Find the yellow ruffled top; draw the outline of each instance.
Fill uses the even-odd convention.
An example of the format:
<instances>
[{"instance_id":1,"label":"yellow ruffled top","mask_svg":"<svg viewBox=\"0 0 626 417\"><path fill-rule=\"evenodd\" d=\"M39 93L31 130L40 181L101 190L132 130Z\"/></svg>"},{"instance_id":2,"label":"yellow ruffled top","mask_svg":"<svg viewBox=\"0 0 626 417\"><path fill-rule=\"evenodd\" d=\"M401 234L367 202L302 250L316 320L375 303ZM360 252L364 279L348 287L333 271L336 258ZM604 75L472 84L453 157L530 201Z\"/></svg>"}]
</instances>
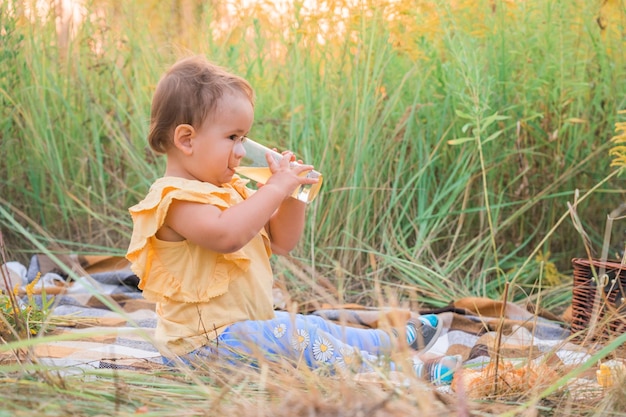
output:
<instances>
[{"instance_id":1,"label":"yellow ruffled top","mask_svg":"<svg viewBox=\"0 0 626 417\"><path fill-rule=\"evenodd\" d=\"M155 234L164 223L168 209L174 199L212 205L224 210L244 200L253 192L245 186L247 181L235 176L231 182L218 187L209 183L175 177L164 177L155 181L145 199L129 209L134 225L133 232L127 255L132 270L140 279L139 288L143 290L144 298L157 302L158 323L155 336L166 355L171 352L177 355L182 355L200 347L217 336L228 325L241 320L266 320L274 317L272 292L273 276L269 260L271 253L269 237L263 228L245 247L235 252L226 254L210 251L188 241L170 242L157 239Z\"/></svg>"}]
</instances>

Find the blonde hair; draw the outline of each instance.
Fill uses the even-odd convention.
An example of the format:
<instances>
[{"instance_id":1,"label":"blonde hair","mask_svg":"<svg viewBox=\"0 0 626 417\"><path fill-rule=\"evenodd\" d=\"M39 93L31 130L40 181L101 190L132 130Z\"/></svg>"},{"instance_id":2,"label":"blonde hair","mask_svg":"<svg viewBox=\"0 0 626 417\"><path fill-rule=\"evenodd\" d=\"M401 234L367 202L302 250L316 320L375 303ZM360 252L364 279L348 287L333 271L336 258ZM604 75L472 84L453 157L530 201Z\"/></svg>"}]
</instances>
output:
<instances>
[{"instance_id":1,"label":"blonde hair","mask_svg":"<svg viewBox=\"0 0 626 417\"><path fill-rule=\"evenodd\" d=\"M166 72L157 85L152 101L150 127L148 137L148 143L153 150L158 153L165 153L172 144L173 133L176 127L181 124L188 124L196 128L200 128L205 119L215 110L220 99L228 92L243 93L254 106L254 92L251 86L245 79L230 73L223 68L211 63L201 56L193 56L181 60L176 63Z\"/></svg>"}]
</instances>

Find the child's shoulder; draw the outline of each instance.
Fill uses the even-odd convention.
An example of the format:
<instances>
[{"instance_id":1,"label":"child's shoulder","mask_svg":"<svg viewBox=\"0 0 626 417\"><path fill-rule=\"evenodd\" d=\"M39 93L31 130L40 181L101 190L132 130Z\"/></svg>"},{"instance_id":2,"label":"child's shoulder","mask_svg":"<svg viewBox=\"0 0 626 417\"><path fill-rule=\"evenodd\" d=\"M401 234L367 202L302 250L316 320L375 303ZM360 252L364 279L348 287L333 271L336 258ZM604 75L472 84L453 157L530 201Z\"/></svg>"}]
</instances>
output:
<instances>
[{"instance_id":1,"label":"child's shoulder","mask_svg":"<svg viewBox=\"0 0 626 417\"><path fill-rule=\"evenodd\" d=\"M207 203L222 207L228 207L234 203L233 198L238 200L237 196L249 193L245 192L247 180L235 178L229 184L225 184L221 187L205 182L177 177L166 176L158 179L152 184L148 193L143 200L136 205L131 207L131 211L154 209L158 206L164 203L169 204L173 199L201 203Z\"/></svg>"},{"instance_id":2,"label":"child's shoulder","mask_svg":"<svg viewBox=\"0 0 626 417\"><path fill-rule=\"evenodd\" d=\"M195 191L210 192L214 191L219 193L229 189L244 187L249 181L238 177L234 177L231 182L220 186L207 182L179 177L169 176L165 176L155 180L155 181L150 188L150 192L163 190L164 189L173 189Z\"/></svg>"},{"instance_id":3,"label":"child's shoulder","mask_svg":"<svg viewBox=\"0 0 626 417\"><path fill-rule=\"evenodd\" d=\"M168 176L164 176L154 181L150 188L150 192L160 191L166 189L171 189L195 191L203 191L215 189L219 191L221 187L216 186L210 183L180 177Z\"/></svg>"}]
</instances>

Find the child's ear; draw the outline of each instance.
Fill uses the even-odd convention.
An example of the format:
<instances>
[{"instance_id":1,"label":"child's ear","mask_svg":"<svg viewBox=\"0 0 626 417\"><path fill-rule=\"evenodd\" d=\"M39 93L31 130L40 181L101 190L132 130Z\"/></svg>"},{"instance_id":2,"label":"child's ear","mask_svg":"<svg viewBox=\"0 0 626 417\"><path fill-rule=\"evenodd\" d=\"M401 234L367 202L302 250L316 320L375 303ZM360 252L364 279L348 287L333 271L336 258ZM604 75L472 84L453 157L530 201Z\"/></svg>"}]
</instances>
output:
<instances>
[{"instance_id":1,"label":"child's ear","mask_svg":"<svg viewBox=\"0 0 626 417\"><path fill-rule=\"evenodd\" d=\"M185 154L188 155L192 153L192 140L195 135L195 130L192 125L186 124L182 124L175 127L174 138L174 144L176 148L177 148Z\"/></svg>"}]
</instances>

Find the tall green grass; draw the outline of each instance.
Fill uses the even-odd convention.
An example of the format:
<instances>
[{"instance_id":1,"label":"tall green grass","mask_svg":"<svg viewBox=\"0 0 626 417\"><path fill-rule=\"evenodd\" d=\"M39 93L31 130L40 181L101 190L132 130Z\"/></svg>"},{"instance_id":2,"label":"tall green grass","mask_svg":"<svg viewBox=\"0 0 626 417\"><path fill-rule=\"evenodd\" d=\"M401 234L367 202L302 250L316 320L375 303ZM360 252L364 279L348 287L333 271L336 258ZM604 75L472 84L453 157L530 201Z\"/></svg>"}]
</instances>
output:
<instances>
[{"instance_id":1,"label":"tall green grass","mask_svg":"<svg viewBox=\"0 0 626 417\"><path fill-rule=\"evenodd\" d=\"M3 58L0 62L1 202L13 218L52 245L33 225L54 237L54 247L74 251L125 253L131 226L127 208L139 200L163 169L163 159L148 152L145 142L151 93L162 71L182 55L198 52L248 78L257 90L256 120L251 136L280 148L291 148L325 174L324 191L310 208L307 233L293 256L310 267L314 276L342 280L346 299L367 300L367 290L380 281L406 301L442 305L459 296L472 294L499 297L505 282L514 278L513 297L518 300L538 290L541 265L534 260L537 254L547 255L567 275L570 258L585 255L582 240L565 215L577 189L584 193L610 175L608 152L618 109L624 107L624 56L594 21L600 7L592 2L562 1L422 3L416 8L394 3L365 3L350 7L346 18L327 11L312 12L297 4L287 13L273 17L264 7L242 8L229 18L224 8L198 7L185 31L174 31L170 23L180 21L182 13L150 1L111 5L99 1L100 17L79 25L66 50L57 48L53 15L35 23L9 12L11 1L2 2ZM605 218L623 199L620 180L610 179L577 206L578 213L599 254ZM5 217L0 219L12 256L25 260L34 247ZM616 231L611 253L622 248L621 234ZM226 29L214 33L213 26L218 19Z\"/></svg>"},{"instance_id":2,"label":"tall green grass","mask_svg":"<svg viewBox=\"0 0 626 417\"><path fill-rule=\"evenodd\" d=\"M272 16L270 1L229 15L222 2L178 1L182 9L172 9L170 1L96 2L85 7L94 14L77 28L66 49L58 47L53 14L34 22L19 14L23 2L0 0L0 223L11 259L27 262L29 255L42 250L124 254L132 226L126 209L139 200L162 171L164 160L147 151L146 138L151 95L160 74L180 56L197 52L249 79L257 91L256 120L250 136L279 148L291 148L325 175L324 191L309 208L307 232L291 258L276 262L277 275L284 276L298 300L311 299L440 306L464 295L500 297L507 283L511 284L510 300L537 302L549 308L567 305L571 292L570 259L587 255L579 232L572 224L566 203L576 203L576 213L598 256L607 214L623 202L622 181L609 166L608 152L618 112L626 103L625 66L620 16L614 16L603 31L597 22L601 2L575 0L500 2L475 0L418 2L330 2L348 12L344 16L322 9L312 12L297 1L289 11ZM282 369L233 370L202 375L87 371L82 375L54 379L56 370L36 364L0 367L0 379L13 382L2 395L14 415L57 415L61 413L126 415L147 411L151 415L206 414L207 410L264 415L339 415L348 410L367 415L445 414L449 410L420 389L401 389L390 383L379 390L350 381L339 381ZM564 396L544 402L563 381L556 381L553 389L519 401L521 409L565 415L599 415L620 411L623 387L609 392L601 404L580 404ZM612 257L625 246L618 219L609 248ZM326 277L338 292L325 295L315 284ZM284 395L285 386L298 388L296 395ZM3 345L6 352L19 346Z\"/></svg>"}]
</instances>

